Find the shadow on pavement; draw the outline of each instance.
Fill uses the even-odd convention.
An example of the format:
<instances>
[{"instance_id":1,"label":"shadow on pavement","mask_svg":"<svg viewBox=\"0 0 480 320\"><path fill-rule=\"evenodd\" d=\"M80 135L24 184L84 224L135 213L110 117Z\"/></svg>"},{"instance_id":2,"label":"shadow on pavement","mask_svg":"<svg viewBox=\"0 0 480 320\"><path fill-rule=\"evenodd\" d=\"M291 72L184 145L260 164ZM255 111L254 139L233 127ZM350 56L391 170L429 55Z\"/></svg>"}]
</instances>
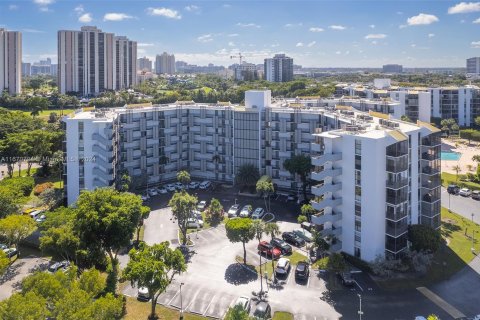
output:
<instances>
[{"instance_id":1,"label":"shadow on pavement","mask_svg":"<svg viewBox=\"0 0 480 320\"><path fill-rule=\"evenodd\" d=\"M244 266L244 265L238 263L234 263L229 265L225 272L225 279L228 283L236 285L245 284L254 281L258 279L258 274L254 267L248 265Z\"/></svg>"},{"instance_id":2,"label":"shadow on pavement","mask_svg":"<svg viewBox=\"0 0 480 320\"><path fill-rule=\"evenodd\" d=\"M3 276L0 279L0 285L11 280L16 276L20 274L20 273L19 269L26 263L24 262L19 262L19 263L9 266Z\"/></svg>"}]
</instances>

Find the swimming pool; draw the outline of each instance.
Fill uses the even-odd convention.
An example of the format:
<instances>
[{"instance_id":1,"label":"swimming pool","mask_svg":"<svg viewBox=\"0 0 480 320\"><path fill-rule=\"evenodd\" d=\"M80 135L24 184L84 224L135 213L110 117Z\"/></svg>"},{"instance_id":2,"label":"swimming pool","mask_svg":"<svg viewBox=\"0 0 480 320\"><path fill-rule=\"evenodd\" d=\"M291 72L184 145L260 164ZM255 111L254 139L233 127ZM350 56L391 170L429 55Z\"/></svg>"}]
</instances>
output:
<instances>
[{"instance_id":1,"label":"swimming pool","mask_svg":"<svg viewBox=\"0 0 480 320\"><path fill-rule=\"evenodd\" d=\"M461 153L453 152L442 151L441 154L441 160L452 161L457 161L460 159L461 155Z\"/></svg>"}]
</instances>

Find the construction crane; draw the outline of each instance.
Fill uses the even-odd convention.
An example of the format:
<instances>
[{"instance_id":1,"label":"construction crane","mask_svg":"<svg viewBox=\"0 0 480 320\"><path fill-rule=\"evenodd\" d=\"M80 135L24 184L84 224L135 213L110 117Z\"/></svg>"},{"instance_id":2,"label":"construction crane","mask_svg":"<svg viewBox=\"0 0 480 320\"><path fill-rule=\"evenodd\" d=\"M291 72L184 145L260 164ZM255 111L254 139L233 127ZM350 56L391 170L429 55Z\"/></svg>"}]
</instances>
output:
<instances>
[{"instance_id":1,"label":"construction crane","mask_svg":"<svg viewBox=\"0 0 480 320\"><path fill-rule=\"evenodd\" d=\"M230 59L239 58L239 63L241 66L242 62L242 59L246 57L239 52L237 55L234 55L230 56Z\"/></svg>"}]
</instances>

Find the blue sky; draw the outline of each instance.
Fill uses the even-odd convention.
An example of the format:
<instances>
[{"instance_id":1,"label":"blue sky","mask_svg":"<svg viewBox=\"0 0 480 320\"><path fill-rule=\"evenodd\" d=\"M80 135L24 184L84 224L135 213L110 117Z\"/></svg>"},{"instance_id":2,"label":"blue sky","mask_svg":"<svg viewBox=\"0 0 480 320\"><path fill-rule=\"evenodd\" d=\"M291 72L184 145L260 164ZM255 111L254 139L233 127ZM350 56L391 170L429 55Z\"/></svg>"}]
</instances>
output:
<instances>
[{"instance_id":1,"label":"blue sky","mask_svg":"<svg viewBox=\"0 0 480 320\"><path fill-rule=\"evenodd\" d=\"M306 66L331 67L378 67L385 63L399 63L409 67L456 67L465 65L465 57L480 56L480 2L466 2L437 0L427 1L395 1L391 0L373 1L239 1L178 1L99 0L95 1L39 0L8 1L0 0L0 27L23 32L23 60L32 62L49 57L56 61L56 32L61 29L76 30L83 25L94 25L105 31L126 36L138 42L138 56L154 57L158 53L165 51L176 54L176 59L198 64L213 63L227 65L237 61L229 59L232 53L242 52L248 62L261 63L265 57L282 52L294 57L294 63Z\"/></svg>"}]
</instances>

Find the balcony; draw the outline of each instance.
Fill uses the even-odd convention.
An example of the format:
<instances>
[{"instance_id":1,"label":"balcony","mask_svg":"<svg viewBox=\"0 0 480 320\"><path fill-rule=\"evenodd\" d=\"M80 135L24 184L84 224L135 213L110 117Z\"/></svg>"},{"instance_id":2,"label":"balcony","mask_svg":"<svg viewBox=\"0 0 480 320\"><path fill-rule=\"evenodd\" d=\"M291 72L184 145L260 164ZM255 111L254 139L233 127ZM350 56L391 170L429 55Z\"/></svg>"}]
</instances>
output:
<instances>
[{"instance_id":1,"label":"balcony","mask_svg":"<svg viewBox=\"0 0 480 320\"><path fill-rule=\"evenodd\" d=\"M408 198L406 193L402 195L398 195L388 196L387 194L386 201L388 204L397 205L407 201Z\"/></svg>"},{"instance_id":2,"label":"balcony","mask_svg":"<svg viewBox=\"0 0 480 320\"><path fill-rule=\"evenodd\" d=\"M408 179L402 179L400 180L393 181L391 180L387 180L386 183L386 187L392 189L399 189L404 187L408 185Z\"/></svg>"},{"instance_id":3,"label":"balcony","mask_svg":"<svg viewBox=\"0 0 480 320\"><path fill-rule=\"evenodd\" d=\"M323 144L315 143L311 143L310 146L310 148L312 152L316 152L320 153L323 152L324 145Z\"/></svg>"},{"instance_id":4,"label":"balcony","mask_svg":"<svg viewBox=\"0 0 480 320\"><path fill-rule=\"evenodd\" d=\"M341 183L337 183L333 184L334 183L330 183L326 184L321 184L313 186L312 185L311 192L315 195L320 196L328 192L332 192L332 193L336 191L341 190L342 186L342 184Z\"/></svg>"},{"instance_id":5,"label":"balcony","mask_svg":"<svg viewBox=\"0 0 480 320\"><path fill-rule=\"evenodd\" d=\"M337 168L333 169L325 169L322 171L318 172L314 171L311 173L311 177L313 180L320 181L324 180L327 177L334 177L338 176L342 174L342 169L340 168Z\"/></svg>"},{"instance_id":6,"label":"balcony","mask_svg":"<svg viewBox=\"0 0 480 320\"><path fill-rule=\"evenodd\" d=\"M441 181L440 176L423 176L421 180L421 187L424 188L429 189L433 189L438 187L441 185Z\"/></svg>"},{"instance_id":7,"label":"balcony","mask_svg":"<svg viewBox=\"0 0 480 320\"><path fill-rule=\"evenodd\" d=\"M329 251L332 252L338 252L342 250L342 241L338 240L336 240L334 244L333 242L332 245L330 247Z\"/></svg>"},{"instance_id":8,"label":"balcony","mask_svg":"<svg viewBox=\"0 0 480 320\"><path fill-rule=\"evenodd\" d=\"M440 170L438 169L433 168L428 166L424 167L423 167L421 171L422 174L431 175L436 175L440 174Z\"/></svg>"},{"instance_id":9,"label":"balcony","mask_svg":"<svg viewBox=\"0 0 480 320\"><path fill-rule=\"evenodd\" d=\"M435 160L439 160L439 156L438 152L437 154L427 153L429 152L424 152L423 154L422 152L422 156L421 159L424 160L431 161Z\"/></svg>"},{"instance_id":10,"label":"balcony","mask_svg":"<svg viewBox=\"0 0 480 320\"><path fill-rule=\"evenodd\" d=\"M95 133L92 135L92 139L97 141L104 145L112 145L112 140L111 138L105 137L97 133Z\"/></svg>"},{"instance_id":11,"label":"balcony","mask_svg":"<svg viewBox=\"0 0 480 320\"><path fill-rule=\"evenodd\" d=\"M334 227L330 229L323 229L321 232L322 236L333 236L337 237L341 235L342 233L342 227Z\"/></svg>"},{"instance_id":12,"label":"balcony","mask_svg":"<svg viewBox=\"0 0 480 320\"><path fill-rule=\"evenodd\" d=\"M312 205L314 208L314 209L319 211L324 209L328 207L334 208L342 204L342 199L341 197L339 198L329 199L317 200L316 198L312 201Z\"/></svg>"},{"instance_id":13,"label":"balcony","mask_svg":"<svg viewBox=\"0 0 480 320\"><path fill-rule=\"evenodd\" d=\"M342 159L342 153L328 153L321 155L312 157L312 165L317 166L323 166L326 162L330 162L337 161Z\"/></svg>"},{"instance_id":14,"label":"balcony","mask_svg":"<svg viewBox=\"0 0 480 320\"><path fill-rule=\"evenodd\" d=\"M314 224L318 225L322 225L328 222L332 222L331 223L338 221L342 219L342 215L341 212L337 213L334 212L334 211L330 214L325 214L313 215L311 218L311 222Z\"/></svg>"},{"instance_id":15,"label":"balcony","mask_svg":"<svg viewBox=\"0 0 480 320\"><path fill-rule=\"evenodd\" d=\"M421 215L424 216L428 217L432 217L436 216L440 214L440 203L435 203L421 202Z\"/></svg>"},{"instance_id":16,"label":"balcony","mask_svg":"<svg viewBox=\"0 0 480 320\"><path fill-rule=\"evenodd\" d=\"M431 135L427 138L423 138L422 141L422 146L426 146L430 147L439 146L441 145L441 139L439 135Z\"/></svg>"},{"instance_id":17,"label":"balcony","mask_svg":"<svg viewBox=\"0 0 480 320\"><path fill-rule=\"evenodd\" d=\"M95 177L99 177L103 179L104 180L109 181L113 179L113 169L111 169L107 172L104 171L98 168L94 168L92 173Z\"/></svg>"},{"instance_id":18,"label":"balcony","mask_svg":"<svg viewBox=\"0 0 480 320\"><path fill-rule=\"evenodd\" d=\"M405 223L391 223L393 224L387 223L386 230L386 234L392 237L396 237L395 238L400 236L408 231L408 226L406 223L406 219L404 219Z\"/></svg>"}]
</instances>

